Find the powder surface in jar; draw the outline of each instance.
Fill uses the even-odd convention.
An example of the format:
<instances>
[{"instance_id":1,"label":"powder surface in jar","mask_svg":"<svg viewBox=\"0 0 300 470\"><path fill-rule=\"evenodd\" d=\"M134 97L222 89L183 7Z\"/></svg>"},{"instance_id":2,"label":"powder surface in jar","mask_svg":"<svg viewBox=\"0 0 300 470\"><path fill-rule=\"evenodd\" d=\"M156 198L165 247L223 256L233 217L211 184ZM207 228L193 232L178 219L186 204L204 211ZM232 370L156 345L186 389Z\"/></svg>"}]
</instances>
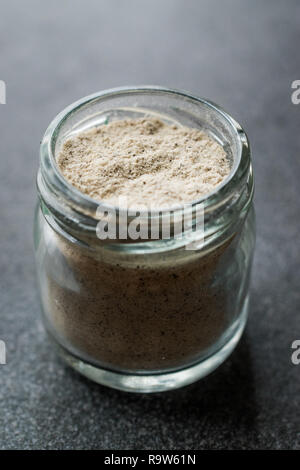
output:
<instances>
[{"instance_id":1,"label":"powder surface in jar","mask_svg":"<svg viewBox=\"0 0 300 470\"><path fill-rule=\"evenodd\" d=\"M222 146L201 130L177 125L170 125L154 118L120 120L84 131L70 138L64 143L57 159L58 166L66 180L83 193L97 200L101 200L114 205L119 205L119 197L126 197L127 205L137 207L143 205L155 207L169 206L190 202L210 192L224 180L230 171L230 162Z\"/></svg>"}]
</instances>

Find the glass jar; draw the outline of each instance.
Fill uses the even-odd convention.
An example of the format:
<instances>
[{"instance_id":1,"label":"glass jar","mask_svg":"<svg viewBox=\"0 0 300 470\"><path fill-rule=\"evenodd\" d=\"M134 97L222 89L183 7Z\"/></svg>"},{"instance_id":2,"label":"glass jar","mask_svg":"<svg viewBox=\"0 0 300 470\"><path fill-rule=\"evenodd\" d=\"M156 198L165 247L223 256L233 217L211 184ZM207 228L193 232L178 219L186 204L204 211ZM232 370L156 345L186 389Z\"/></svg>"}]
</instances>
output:
<instances>
[{"instance_id":1,"label":"glass jar","mask_svg":"<svg viewBox=\"0 0 300 470\"><path fill-rule=\"evenodd\" d=\"M45 134L41 146L40 167L37 178L39 201L36 211L34 233L38 279L45 326L62 356L73 368L96 382L127 391L152 392L171 389L186 385L208 374L220 365L234 349L240 338L246 323L248 308L250 274L255 241L255 227L253 205L253 180L249 145L246 135L240 125L215 104L179 91L155 87L111 89L85 98L68 107L53 120ZM213 136L224 147L231 162L231 173L213 192L192 203L193 208L200 204L203 209L203 222L201 230L192 215L180 238L172 230L168 239L162 238L160 229L158 239L130 240L126 239L104 240L98 238L99 208L105 210L105 205L79 192L63 178L56 164L56 157L64 141L80 131L118 119L142 117L146 115L156 116L165 121L201 129ZM174 221L182 209L175 206L173 211ZM163 210L155 215L161 224ZM119 218L123 210L116 208ZM133 214L127 214L129 223Z\"/></svg>"}]
</instances>

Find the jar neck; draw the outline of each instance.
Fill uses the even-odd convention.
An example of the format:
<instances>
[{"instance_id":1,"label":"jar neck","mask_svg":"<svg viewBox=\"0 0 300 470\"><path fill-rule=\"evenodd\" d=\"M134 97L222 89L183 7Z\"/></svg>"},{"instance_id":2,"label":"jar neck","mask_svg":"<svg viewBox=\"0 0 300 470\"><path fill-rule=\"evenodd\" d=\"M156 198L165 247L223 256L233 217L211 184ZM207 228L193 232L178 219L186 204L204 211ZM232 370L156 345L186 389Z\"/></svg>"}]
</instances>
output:
<instances>
[{"instance_id":1,"label":"jar neck","mask_svg":"<svg viewBox=\"0 0 300 470\"><path fill-rule=\"evenodd\" d=\"M128 243L158 248L167 242L179 246L201 238L203 245L222 243L233 235L248 212L253 196L253 178L248 139L241 126L222 110L212 103L173 90L149 87L111 90L87 97L71 106L58 115L50 125L42 141L40 167L37 178L37 185L43 213L52 227L63 235L75 241L96 245L110 244L121 246ZM130 225L137 214L96 201L81 193L63 178L56 165L56 157L60 144L85 121L90 122L88 116L98 115L100 121L103 116L101 105L105 101L105 115L109 114L109 105L113 113L124 108L124 102L134 98L136 103L140 97L141 105L135 111L146 105L143 101L147 98L153 107L153 98L161 102L165 99L173 100L181 111L180 120L187 107L194 120L197 110L199 115L199 125L211 129L212 122L232 157L232 169L228 178L212 193L188 205L188 212L184 206L158 210L153 213L138 214L140 220L151 230L152 223L159 227L157 239L151 237L135 239L120 237L120 223ZM100 239L97 229L104 214L113 212L115 214L116 230L116 238ZM176 232L177 222L187 216L187 221L183 228L182 236L179 240ZM162 228L165 215L169 215L170 225L169 236L167 240ZM201 212L202 224L199 225L199 211ZM188 108L193 104L193 112ZM84 120L82 112L86 116Z\"/></svg>"}]
</instances>

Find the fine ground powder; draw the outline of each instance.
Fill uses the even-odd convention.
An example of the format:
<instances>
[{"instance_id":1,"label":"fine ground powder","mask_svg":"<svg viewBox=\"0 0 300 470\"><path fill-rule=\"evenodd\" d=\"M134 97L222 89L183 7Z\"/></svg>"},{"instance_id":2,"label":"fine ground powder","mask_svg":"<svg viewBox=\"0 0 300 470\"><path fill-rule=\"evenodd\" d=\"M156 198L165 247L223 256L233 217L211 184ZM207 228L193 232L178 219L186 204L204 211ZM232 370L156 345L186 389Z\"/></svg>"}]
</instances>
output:
<instances>
[{"instance_id":1,"label":"fine ground powder","mask_svg":"<svg viewBox=\"0 0 300 470\"><path fill-rule=\"evenodd\" d=\"M235 314L231 305L227 306L228 298L226 285L220 285L225 266L232 261L234 244L224 246L205 256L185 251L171 254L122 256L118 253L93 252L75 245L58 236L57 240L51 239L55 246L47 261L48 270L47 291L48 304L46 310L54 334L60 343L76 355L90 362L112 369L132 371L167 370L185 366L206 356L227 330Z\"/></svg>"},{"instance_id":2,"label":"fine ground powder","mask_svg":"<svg viewBox=\"0 0 300 470\"><path fill-rule=\"evenodd\" d=\"M169 125L156 118L119 120L79 133L66 141L58 156L57 163L63 175L73 186L94 199L104 201L118 206L119 196L127 198L127 205L136 207L143 205L157 207L163 207L191 201L211 192L230 173L230 163L222 146L201 130L174 125Z\"/></svg>"},{"instance_id":3,"label":"fine ground powder","mask_svg":"<svg viewBox=\"0 0 300 470\"><path fill-rule=\"evenodd\" d=\"M44 235L47 248L45 294L45 311L52 333L63 346L76 355L94 364L117 370L136 371L162 371L183 367L208 355L225 334L235 314L231 309L223 276L224 270L232 261L234 250L234 240L228 241L221 246L206 253L183 250L153 254L133 254L111 250L100 243L98 247L84 247L57 234L46 224ZM119 195L127 195L131 204L173 204L177 202L188 202L214 189L229 173L230 165L223 148L211 138L199 130L165 124L157 119L120 120L76 135L66 141L57 159L59 168L66 179L79 190L97 200L116 202Z\"/></svg>"}]
</instances>

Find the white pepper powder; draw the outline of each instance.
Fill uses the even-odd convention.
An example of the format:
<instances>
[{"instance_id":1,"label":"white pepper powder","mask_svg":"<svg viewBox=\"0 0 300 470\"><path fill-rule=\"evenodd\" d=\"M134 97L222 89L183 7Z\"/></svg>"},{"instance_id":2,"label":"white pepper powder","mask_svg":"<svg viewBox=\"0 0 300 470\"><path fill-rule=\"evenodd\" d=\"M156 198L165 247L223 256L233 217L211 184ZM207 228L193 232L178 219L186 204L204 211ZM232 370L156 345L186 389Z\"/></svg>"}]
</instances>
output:
<instances>
[{"instance_id":1,"label":"white pepper powder","mask_svg":"<svg viewBox=\"0 0 300 470\"><path fill-rule=\"evenodd\" d=\"M119 196L126 196L128 206L150 205L158 207L190 202L212 191L230 173L230 164L222 146L201 130L174 125L169 125L156 118L119 120L82 132L66 141L57 159L58 165L63 175L73 186L94 199L117 205Z\"/></svg>"},{"instance_id":2,"label":"white pepper powder","mask_svg":"<svg viewBox=\"0 0 300 470\"><path fill-rule=\"evenodd\" d=\"M214 285L224 258L226 263L232 254L234 239L227 242L210 253L193 255L186 251L154 255L127 255L108 251L100 244L97 250L81 247L71 243L57 234L49 236L54 247L56 260L64 268L47 272L49 319L61 343L93 363L118 370L137 371L164 370L182 367L205 356L231 323L226 306L226 292ZM170 204L191 201L215 189L230 172L230 164L223 147L202 131L166 124L158 119L143 119L118 121L82 132L68 139L64 144L57 160L58 165L64 177L79 190L95 199L115 203L120 195L126 196L131 204ZM57 276L63 271L63 279Z\"/></svg>"}]
</instances>

